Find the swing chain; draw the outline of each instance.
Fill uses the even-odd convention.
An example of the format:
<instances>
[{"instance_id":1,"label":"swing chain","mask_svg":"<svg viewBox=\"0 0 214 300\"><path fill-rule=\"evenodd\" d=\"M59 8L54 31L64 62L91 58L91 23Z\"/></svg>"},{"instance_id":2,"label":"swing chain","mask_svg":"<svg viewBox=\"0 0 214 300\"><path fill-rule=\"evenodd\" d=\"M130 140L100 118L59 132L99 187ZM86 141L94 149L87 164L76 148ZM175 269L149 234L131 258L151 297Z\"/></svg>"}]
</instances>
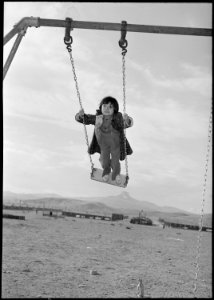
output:
<instances>
[{"instance_id":1,"label":"swing chain","mask_svg":"<svg viewBox=\"0 0 214 300\"><path fill-rule=\"evenodd\" d=\"M71 45L73 41L72 36L71 38L70 34L71 19L66 17L66 21L69 21L69 23L65 31L64 43L67 45L67 49L69 54L72 67L73 75L73 76L75 83L76 91L80 106L80 107L83 111L83 107L79 89L77 77L75 69L75 65L74 60L72 54L72 49ZM86 143L89 150L89 140L86 127L84 115L83 116L83 120L85 137ZM91 165L91 170L93 174L94 165L90 153L88 152Z\"/></svg>"},{"instance_id":2,"label":"swing chain","mask_svg":"<svg viewBox=\"0 0 214 300\"><path fill-rule=\"evenodd\" d=\"M122 58L122 64L123 80L123 112L125 115L126 111L126 74L125 70L126 72L125 65L125 55L121 54L123 55ZM129 178L128 171L128 161L127 157L126 140L126 136L125 121L124 123L124 143L125 159L125 163L126 173L127 183Z\"/></svg>"},{"instance_id":3,"label":"swing chain","mask_svg":"<svg viewBox=\"0 0 214 300\"><path fill-rule=\"evenodd\" d=\"M210 151L212 134L212 103L211 105L211 109L209 121L208 136L207 150L206 157L205 169L204 180L202 198L202 204L200 220L199 225L199 231L197 245L196 251L197 251L196 259L195 264L196 271L194 280L195 279L193 291L195 297L196 299L197 284L199 269L200 250L201 244L201 232L203 228L203 221L204 207L206 190L207 176L209 159L209 155Z\"/></svg>"},{"instance_id":4,"label":"swing chain","mask_svg":"<svg viewBox=\"0 0 214 300\"><path fill-rule=\"evenodd\" d=\"M127 23L126 21L122 21L121 34L121 38L119 41L119 45L122 49L122 71L123 89L123 112L125 115L126 111L126 71L125 60L125 56L127 52L127 48L128 44L127 40L125 39L126 35L126 31ZM128 170L128 163L126 145L126 136L125 121L124 123L124 143L125 159L126 177L126 183L127 183L129 179Z\"/></svg>"}]
</instances>

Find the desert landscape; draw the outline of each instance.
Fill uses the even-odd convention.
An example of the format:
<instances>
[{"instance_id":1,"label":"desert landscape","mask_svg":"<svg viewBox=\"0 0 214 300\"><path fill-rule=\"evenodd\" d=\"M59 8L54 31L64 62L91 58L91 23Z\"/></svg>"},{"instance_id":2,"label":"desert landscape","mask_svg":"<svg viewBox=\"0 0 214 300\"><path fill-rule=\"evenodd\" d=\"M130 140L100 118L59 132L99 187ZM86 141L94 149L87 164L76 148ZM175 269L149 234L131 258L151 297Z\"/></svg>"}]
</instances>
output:
<instances>
[{"instance_id":1,"label":"desert landscape","mask_svg":"<svg viewBox=\"0 0 214 300\"><path fill-rule=\"evenodd\" d=\"M138 298L138 286L139 279L143 279L143 298L212 298L212 232L200 232L201 243L198 272L195 264L198 251L197 247L199 232L194 230L186 230L161 226L158 222L153 226L130 224L130 218L117 221L109 221L61 216L57 217L43 216L42 211L24 210L6 210L10 213L25 216L25 220L7 219L3 217L3 243L2 266L2 298ZM92 209L96 210L95 203ZM195 283L197 288L194 293ZM89 203L86 208L89 210ZM197 274L197 281L194 279Z\"/></svg>"}]
</instances>

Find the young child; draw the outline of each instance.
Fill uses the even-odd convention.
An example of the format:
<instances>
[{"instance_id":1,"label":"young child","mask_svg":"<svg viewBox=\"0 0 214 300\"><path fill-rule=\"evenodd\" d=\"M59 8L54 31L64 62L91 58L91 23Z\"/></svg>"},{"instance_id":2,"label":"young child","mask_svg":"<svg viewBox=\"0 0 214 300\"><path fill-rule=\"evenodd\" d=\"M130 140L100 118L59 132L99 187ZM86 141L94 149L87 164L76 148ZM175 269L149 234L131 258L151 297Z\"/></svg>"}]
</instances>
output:
<instances>
[{"instance_id":1,"label":"young child","mask_svg":"<svg viewBox=\"0 0 214 300\"><path fill-rule=\"evenodd\" d=\"M103 173L102 175L103 181L107 182L112 168L112 181L116 180L117 185L121 183L120 170L120 160L125 160L124 137L125 139L124 129L133 126L133 119L126 114L122 115L119 111L119 105L116 99L112 97L108 96L103 99L100 103L99 108L96 113L96 115L86 114L81 110L76 114L75 118L77 122L83 123L86 125L90 124L95 125L95 128L92 140L88 150L89 154L100 153L100 162L103 169ZM126 154L129 155L133 153L133 152L127 139L126 140Z\"/></svg>"}]
</instances>

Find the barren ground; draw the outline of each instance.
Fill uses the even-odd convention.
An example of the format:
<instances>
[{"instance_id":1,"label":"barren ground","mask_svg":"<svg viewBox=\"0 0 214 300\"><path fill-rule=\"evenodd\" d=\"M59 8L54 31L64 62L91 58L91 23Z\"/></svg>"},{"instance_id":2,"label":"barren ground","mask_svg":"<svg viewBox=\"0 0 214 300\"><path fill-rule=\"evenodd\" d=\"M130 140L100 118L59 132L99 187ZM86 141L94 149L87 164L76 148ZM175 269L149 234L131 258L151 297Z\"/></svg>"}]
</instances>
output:
<instances>
[{"instance_id":1,"label":"barren ground","mask_svg":"<svg viewBox=\"0 0 214 300\"><path fill-rule=\"evenodd\" d=\"M137 297L137 290L138 278L142 279L144 287L144 297L157 298L194 298L195 267L198 233L197 231L167 228L156 226L135 225L126 220L116 222L67 217L63 218L45 217L34 212L20 212L26 216L26 220L3 219L3 244L2 267L2 298L133 298ZM212 269L211 240L212 232L201 232L200 267L198 275L196 297L207 298L212 298ZM91 274L92 270L97 272L95 276Z\"/></svg>"}]
</instances>

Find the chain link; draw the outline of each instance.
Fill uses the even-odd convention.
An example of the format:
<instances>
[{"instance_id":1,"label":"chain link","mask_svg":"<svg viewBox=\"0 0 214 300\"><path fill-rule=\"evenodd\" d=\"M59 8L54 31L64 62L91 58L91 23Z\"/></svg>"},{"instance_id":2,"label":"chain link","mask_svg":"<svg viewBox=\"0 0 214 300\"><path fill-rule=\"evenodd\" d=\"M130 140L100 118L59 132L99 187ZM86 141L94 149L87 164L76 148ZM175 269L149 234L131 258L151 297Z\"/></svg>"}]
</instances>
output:
<instances>
[{"instance_id":1,"label":"chain link","mask_svg":"<svg viewBox=\"0 0 214 300\"><path fill-rule=\"evenodd\" d=\"M73 75L75 83L77 95L79 101L80 107L83 110L82 100L81 99L78 84L77 76L76 74L74 60L72 54L72 50L71 46L69 47L67 47L70 58L71 63L72 67ZM86 127L84 115L83 116L83 120L84 128L85 138L88 149L89 149L89 141ZM92 158L90 154L91 153L87 153L89 154L90 164L91 162L91 169L93 173L94 166L94 162L93 164Z\"/></svg>"},{"instance_id":2,"label":"chain link","mask_svg":"<svg viewBox=\"0 0 214 300\"><path fill-rule=\"evenodd\" d=\"M123 112L125 115L126 111L126 72L125 61L125 57L126 51L123 50L122 53L122 66L123 84ZM124 124L124 144L125 160L126 178L128 182L129 177L128 170L128 162L127 155L126 140L126 136L125 121Z\"/></svg>"},{"instance_id":3,"label":"chain link","mask_svg":"<svg viewBox=\"0 0 214 300\"><path fill-rule=\"evenodd\" d=\"M196 253L197 251L195 265L196 270L195 274L194 283L193 293L196 299L197 285L198 277L200 268L199 265L200 254L201 242L201 234L203 226L204 205L205 201L206 187L207 179L209 156L211 146L212 130L212 103L211 105L211 109L209 121L208 136L207 150L206 157L205 169L204 180L202 198L202 204L200 220L199 225L199 230L197 244L197 246Z\"/></svg>"}]
</instances>

